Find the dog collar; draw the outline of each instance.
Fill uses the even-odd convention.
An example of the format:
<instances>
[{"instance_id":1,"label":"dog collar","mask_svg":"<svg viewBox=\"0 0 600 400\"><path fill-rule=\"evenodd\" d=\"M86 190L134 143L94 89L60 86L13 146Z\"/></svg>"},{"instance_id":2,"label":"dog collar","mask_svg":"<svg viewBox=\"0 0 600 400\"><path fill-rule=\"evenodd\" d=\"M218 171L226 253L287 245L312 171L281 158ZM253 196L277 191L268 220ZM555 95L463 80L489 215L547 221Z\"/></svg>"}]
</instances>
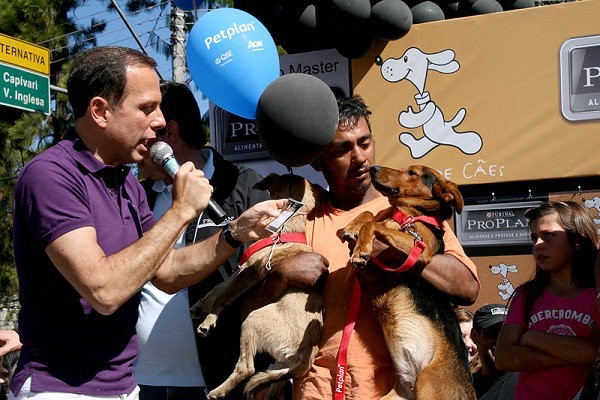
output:
<instances>
[{"instance_id":1,"label":"dog collar","mask_svg":"<svg viewBox=\"0 0 600 400\"><path fill-rule=\"evenodd\" d=\"M247 250L243 254L239 262L239 265L243 265L253 254L262 249L269 246L274 246L278 244L288 243L292 242L306 244L306 237L304 233L284 233L282 234L274 235L260 240L249 246Z\"/></svg>"},{"instance_id":2,"label":"dog collar","mask_svg":"<svg viewBox=\"0 0 600 400\"><path fill-rule=\"evenodd\" d=\"M440 219L436 217L423 215L414 217L407 215L401 211L396 207L393 213L392 218L401 225L401 230L408 226L413 224L418 221L437 227L441 227L442 223Z\"/></svg>"}]
</instances>

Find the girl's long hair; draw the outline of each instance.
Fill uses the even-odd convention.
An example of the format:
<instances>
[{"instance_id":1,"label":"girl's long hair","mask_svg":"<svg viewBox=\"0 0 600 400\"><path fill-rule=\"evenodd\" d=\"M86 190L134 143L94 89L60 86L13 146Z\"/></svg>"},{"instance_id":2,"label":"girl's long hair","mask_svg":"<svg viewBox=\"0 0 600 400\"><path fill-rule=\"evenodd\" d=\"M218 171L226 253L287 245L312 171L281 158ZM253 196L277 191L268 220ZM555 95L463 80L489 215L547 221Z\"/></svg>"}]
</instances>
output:
<instances>
[{"instance_id":1,"label":"girl's long hair","mask_svg":"<svg viewBox=\"0 0 600 400\"><path fill-rule=\"evenodd\" d=\"M553 214L557 214L559 225L565 230L568 240L575 249L573 262L572 277L576 287L581 288L595 287L594 268L600 242L595 225L587 210L579 203L572 201L546 202L538 207L527 210L525 214L529 221L529 225L541 218ZM550 282L550 274L536 265L536 270L534 278L518 287L511 297L511 303L515 294L523 292L525 313L528 319L534 303L541 295L543 291Z\"/></svg>"},{"instance_id":2,"label":"girl's long hair","mask_svg":"<svg viewBox=\"0 0 600 400\"><path fill-rule=\"evenodd\" d=\"M474 316L472 312L467 309L460 308L455 310L455 314L459 322L459 323L466 322L474 322ZM471 373L477 372L481 367L481 361L478 353L476 353L474 357L470 362Z\"/></svg>"}]
</instances>

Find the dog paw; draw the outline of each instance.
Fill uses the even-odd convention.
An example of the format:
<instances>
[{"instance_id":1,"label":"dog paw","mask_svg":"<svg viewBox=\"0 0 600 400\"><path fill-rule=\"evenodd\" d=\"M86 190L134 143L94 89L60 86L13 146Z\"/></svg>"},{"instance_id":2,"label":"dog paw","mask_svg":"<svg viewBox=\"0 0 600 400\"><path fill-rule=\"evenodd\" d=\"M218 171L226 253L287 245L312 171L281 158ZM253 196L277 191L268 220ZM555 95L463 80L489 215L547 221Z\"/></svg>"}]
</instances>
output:
<instances>
[{"instance_id":1,"label":"dog paw","mask_svg":"<svg viewBox=\"0 0 600 400\"><path fill-rule=\"evenodd\" d=\"M205 337L216 327L217 318L217 314L209 314L202 323L198 326L197 331L197 332L200 336Z\"/></svg>"},{"instance_id":2,"label":"dog paw","mask_svg":"<svg viewBox=\"0 0 600 400\"><path fill-rule=\"evenodd\" d=\"M207 398L209 400L215 400L225 398L227 395L227 393L219 387L215 388L215 389L208 393Z\"/></svg>"},{"instance_id":3,"label":"dog paw","mask_svg":"<svg viewBox=\"0 0 600 400\"><path fill-rule=\"evenodd\" d=\"M353 227L349 226L343 230L342 234L342 238L346 241L355 241L358 237L359 230L357 229L353 229Z\"/></svg>"},{"instance_id":4,"label":"dog paw","mask_svg":"<svg viewBox=\"0 0 600 400\"><path fill-rule=\"evenodd\" d=\"M354 267L359 268L364 268L370 258L370 254L366 253L358 252L358 254L353 254L351 258L351 262Z\"/></svg>"}]
</instances>

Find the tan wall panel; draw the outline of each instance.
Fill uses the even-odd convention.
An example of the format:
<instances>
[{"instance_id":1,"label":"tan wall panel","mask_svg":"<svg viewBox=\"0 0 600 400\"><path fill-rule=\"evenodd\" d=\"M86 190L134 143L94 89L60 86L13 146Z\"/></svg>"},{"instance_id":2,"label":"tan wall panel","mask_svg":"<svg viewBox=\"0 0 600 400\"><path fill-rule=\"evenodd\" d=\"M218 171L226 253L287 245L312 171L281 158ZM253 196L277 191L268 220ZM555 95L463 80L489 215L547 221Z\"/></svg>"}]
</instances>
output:
<instances>
[{"instance_id":1,"label":"tan wall panel","mask_svg":"<svg viewBox=\"0 0 600 400\"><path fill-rule=\"evenodd\" d=\"M524 255L507 255L483 257L471 257L472 261L476 264L479 278L481 283L480 292L476 301L473 305L467 308L473 311L486 304L493 303L507 304L510 294L521 284L529 280L534 276L535 270L535 263L531 254Z\"/></svg>"},{"instance_id":2,"label":"tan wall panel","mask_svg":"<svg viewBox=\"0 0 600 400\"><path fill-rule=\"evenodd\" d=\"M444 173L446 177L460 184L471 184L597 175L600 171L600 124L598 120L571 122L561 114L560 91L559 54L561 45L570 38L599 34L600 2L590 0L414 25L404 38L389 43L378 41L370 52L352 63L354 93L362 96L373 111L371 122L376 140L377 159L380 164L395 167L417 164L429 165ZM401 112L419 108L414 97L420 91L407 79L395 83L384 79L381 68L373 62L378 55L384 60L400 59L411 46L429 55L451 49L460 68L450 74L428 69L424 88L448 123L462 107L467 114L448 134L453 144L459 132L476 132L482 139L482 148L471 155L459 150L467 136L461 137L456 144L438 145L423 156L416 157L399 139L400 132L410 132L417 140L424 137L425 126L410 128L401 125L398 119Z\"/></svg>"}]
</instances>

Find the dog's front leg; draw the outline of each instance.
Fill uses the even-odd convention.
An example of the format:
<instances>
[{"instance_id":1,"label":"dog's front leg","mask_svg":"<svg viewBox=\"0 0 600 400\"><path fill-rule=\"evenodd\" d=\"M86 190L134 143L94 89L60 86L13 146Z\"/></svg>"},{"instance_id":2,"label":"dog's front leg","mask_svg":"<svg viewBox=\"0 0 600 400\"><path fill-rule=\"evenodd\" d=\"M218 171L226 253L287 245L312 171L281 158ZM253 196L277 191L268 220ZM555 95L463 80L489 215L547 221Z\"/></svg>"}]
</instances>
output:
<instances>
[{"instance_id":1,"label":"dog's front leg","mask_svg":"<svg viewBox=\"0 0 600 400\"><path fill-rule=\"evenodd\" d=\"M412 249L414 242L413 238L410 234L398 230L398 223L384 221L382 222L369 222L363 225L359 233L357 241L352 254L351 261L353 265L359 268L364 267L371 256L373 249L373 242L376 238L397 250L403 254L408 255Z\"/></svg>"},{"instance_id":2,"label":"dog's front leg","mask_svg":"<svg viewBox=\"0 0 600 400\"><path fill-rule=\"evenodd\" d=\"M257 350L257 343L260 339L252 329L245 329L244 323L242 326L242 333L240 339L240 356L232 373L223 383L208 394L208 399L210 400L224 398L237 386L246 379L252 376L255 371L254 360Z\"/></svg>"},{"instance_id":3,"label":"dog's front leg","mask_svg":"<svg viewBox=\"0 0 600 400\"><path fill-rule=\"evenodd\" d=\"M371 257L373 245L375 227L378 222L370 221L363 224L360 228L352 254L351 259L351 263L358 268L363 268Z\"/></svg>"},{"instance_id":4,"label":"dog's front leg","mask_svg":"<svg viewBox=\"0 0 600 400\"><path fill-rule=\"evenodd\" d=\"M223 309L232 303L241 295L258 283L258 277L254 266L247 266L238 270L228 279L215 287L198 303L193 308L198 308L202 311L208 313L205 319L197 328L197 333L202 336L207 336L216 325L217 320L220 313Z\"/></svg>"},{"instance_id":5,"label":"dog's front leg","mask_svg":"<svg viewBox=\"0 0 600 400\"><path fill-rule=\"evenodd\" d=\"M415 244L415 238L410 234L403 231L399 231L395 223L379 223L374 230L374 237L407 256L411 253ZM417 265L426 265L431 261L432 255L428 246L419 256L416 262Z\"/></svg>"},{"instance_id":6,"label":"dog's front leg","mask_svg":"<svg viewBox=\"0 0 600 400\"><path fill-rule=\"evenodd\" d=\"M345 240L349 241L353 241L357 239L360 230L363 225L369 221L373 221L374 217L373 213L369 212L370 211L365 211L353 219L344 229L342 236Z\"/></svg>"},{"instance_id":7,"label":"dog's front leg","mask_svg":"<svg viewBox=\"0 0 600 400\"><path fill-rule=\"evenodd\" d=\"M401 112L398 119L401 126L411 129L419 127L425 125L433 116L435 112L436 108L435 104L433 102L429 102L424 105L421 105L421 110L415 113L410 106L406 111Z\"/></svg>"}]
</instances>

